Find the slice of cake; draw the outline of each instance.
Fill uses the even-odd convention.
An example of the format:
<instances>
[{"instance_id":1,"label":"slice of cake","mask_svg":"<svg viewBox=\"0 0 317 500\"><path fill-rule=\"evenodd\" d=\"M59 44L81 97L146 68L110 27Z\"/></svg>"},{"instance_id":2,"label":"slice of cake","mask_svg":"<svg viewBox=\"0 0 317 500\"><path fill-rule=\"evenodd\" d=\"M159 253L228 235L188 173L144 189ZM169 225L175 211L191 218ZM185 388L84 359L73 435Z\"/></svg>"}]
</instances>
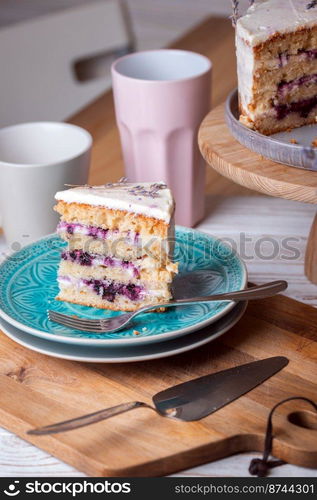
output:
<instances>
[{"instance_id":1,"label":"slice of cake","mask_svg":"<svg viewBox=\"0 0 317 500\"><path fill-rule=\"evenodd\" d=\"M119 182L102 186L89 186L77 187L59 192L55 196L57 203L55 209L62 217L57 229L60 236L67 241L68 245L62 253L58 274L59 292L57 299L79 304L112 310L133 311L144 305L158 304L171 300L171 282L177 270L177 264L173 262L174 223L173 218L175 204L170 190L162 183L145 183L135 184Z\"/></svg>"},{"instance_id":2,"label":"slice of cake","mask_svg":"<svg viewBox=\"0 0 317 500\"><path fill-rule=\"evenodd\" d=\"M249 127L257 130L266 135L312 123L316 121L317 109L317 2L306 0L263 0L254 2L245 15L239 18L236 25L236 42L240 115L240 121Z\"/></svg>"}]
</instances>

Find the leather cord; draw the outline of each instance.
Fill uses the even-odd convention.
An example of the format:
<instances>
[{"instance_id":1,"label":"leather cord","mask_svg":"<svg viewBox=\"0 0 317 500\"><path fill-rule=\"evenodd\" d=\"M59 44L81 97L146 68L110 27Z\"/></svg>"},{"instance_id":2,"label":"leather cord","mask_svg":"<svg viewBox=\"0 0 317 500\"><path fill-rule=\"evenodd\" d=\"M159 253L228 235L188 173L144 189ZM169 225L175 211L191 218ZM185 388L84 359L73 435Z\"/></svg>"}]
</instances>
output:
<instances>
[{"instance_id":1,"label":"leather cord","mask_svg":"<svg viewBox=\"0 0 317 500\"><path fill-rule=\"evenodd\" d=\"M264 447L263 457L261 459L257 458L251 460L249 467L249 471L251 475L255 475L259 477L266 477L270 469L287 463L282 460L268 460L272 450L272 444L274 436L273 433L273 425L272 421L275 410L281 405L289 401L294 400L301 400L307 402L314 407L317 413L317 404L313 401L307 398L303 397L295 396L283 400L274 405L270 412L268 417Z\"/></svg>"}]
</instances>

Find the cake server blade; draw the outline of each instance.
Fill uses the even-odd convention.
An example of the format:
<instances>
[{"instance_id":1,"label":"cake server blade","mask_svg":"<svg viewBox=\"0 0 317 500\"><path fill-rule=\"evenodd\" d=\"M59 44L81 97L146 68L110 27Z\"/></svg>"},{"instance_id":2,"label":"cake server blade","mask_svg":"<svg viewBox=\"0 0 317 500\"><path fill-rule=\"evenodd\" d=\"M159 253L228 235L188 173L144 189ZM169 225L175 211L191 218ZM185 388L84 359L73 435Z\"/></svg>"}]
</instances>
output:
<instances>
[{"instance_id":1,"label":"cake server blade","mask_svg":"<svg viewBox=\"0 0 317 500\"><path fill-rule=\"evenodd\" d=\"M288 358L278 356L260 360L194 379L159 392L153 398L153 402L157 410L163 415L169 414L175 418L186 421L191 421L198 420L218 410L251 390L260 384L280 370L288 364Z\"/></svg>"},{"instance_id":2,"label":"cake server blade","mask_svg":"<svg viewBox=\"0 0 317 500\"><path fill-rule=\"evenodd\" d=\"M257 361L198 378L169 388L158 393L152 397L154 406L138 401L124 403L92 413L35 429L31 429L27 433L31 435L43 435L60 433L76 429L99 422L120 414L139 408L147 408L153 410L161 416L184 421L192 421L199 420L216 411L238 398L266 380L288 364L288 359L284 357L273 357Z\"/></svg>"}]
</instances>

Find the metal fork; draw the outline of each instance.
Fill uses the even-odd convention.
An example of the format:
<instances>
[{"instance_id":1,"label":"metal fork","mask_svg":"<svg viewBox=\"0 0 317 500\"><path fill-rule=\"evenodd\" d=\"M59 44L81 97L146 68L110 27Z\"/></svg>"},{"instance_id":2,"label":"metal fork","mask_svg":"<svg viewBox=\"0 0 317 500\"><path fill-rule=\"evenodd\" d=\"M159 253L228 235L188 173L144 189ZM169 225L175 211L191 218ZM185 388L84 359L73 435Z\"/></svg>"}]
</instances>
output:
<instances>
[{"instance_id":1,"label":"metal fork","mask_svg":"<svg viewBox=\"0 0 317 500\"><path fill-rule=\"evenodd\" d=\"M153 304L143 307L135 311L123 314L113 317L105 319L91 319L63 314L56 311L48 310L48 319L74 329L88 332L103 333L115 332L125 327L138 315L151 310L163 307L182 306L198 303L217 301L245 301L269 297L283 291L287 288L287 282L280 280L265 284L251 287L244 290L219 294L191 298L175 299L165 303Z\"/></svg>"}]
</instances>

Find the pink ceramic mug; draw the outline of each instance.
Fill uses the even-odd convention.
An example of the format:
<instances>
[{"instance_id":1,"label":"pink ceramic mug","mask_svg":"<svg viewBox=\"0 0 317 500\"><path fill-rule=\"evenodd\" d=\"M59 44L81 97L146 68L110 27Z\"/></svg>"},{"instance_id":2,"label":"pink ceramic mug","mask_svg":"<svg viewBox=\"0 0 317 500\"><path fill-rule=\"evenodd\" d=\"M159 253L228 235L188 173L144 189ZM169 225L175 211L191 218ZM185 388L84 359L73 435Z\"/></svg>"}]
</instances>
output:
<instances>
[{"instance_id":1,"label":"pink ceramic mug","mask_svg":"<svg viewBox=\"0 0 317 500\"><path fill-rule=\"evenodd\" d=\"M204 211L205 165L198 149L197 140L198 127L209 110L211 77L211 61L205 57L193 52L166 49L134 53L119 59L112 65L112 76L117 123L119 128L126 172L129 181L143 182L164 181L173 191L176 201L176 223L192 227L202 218Z\"/></svg>"}]
</instances>

